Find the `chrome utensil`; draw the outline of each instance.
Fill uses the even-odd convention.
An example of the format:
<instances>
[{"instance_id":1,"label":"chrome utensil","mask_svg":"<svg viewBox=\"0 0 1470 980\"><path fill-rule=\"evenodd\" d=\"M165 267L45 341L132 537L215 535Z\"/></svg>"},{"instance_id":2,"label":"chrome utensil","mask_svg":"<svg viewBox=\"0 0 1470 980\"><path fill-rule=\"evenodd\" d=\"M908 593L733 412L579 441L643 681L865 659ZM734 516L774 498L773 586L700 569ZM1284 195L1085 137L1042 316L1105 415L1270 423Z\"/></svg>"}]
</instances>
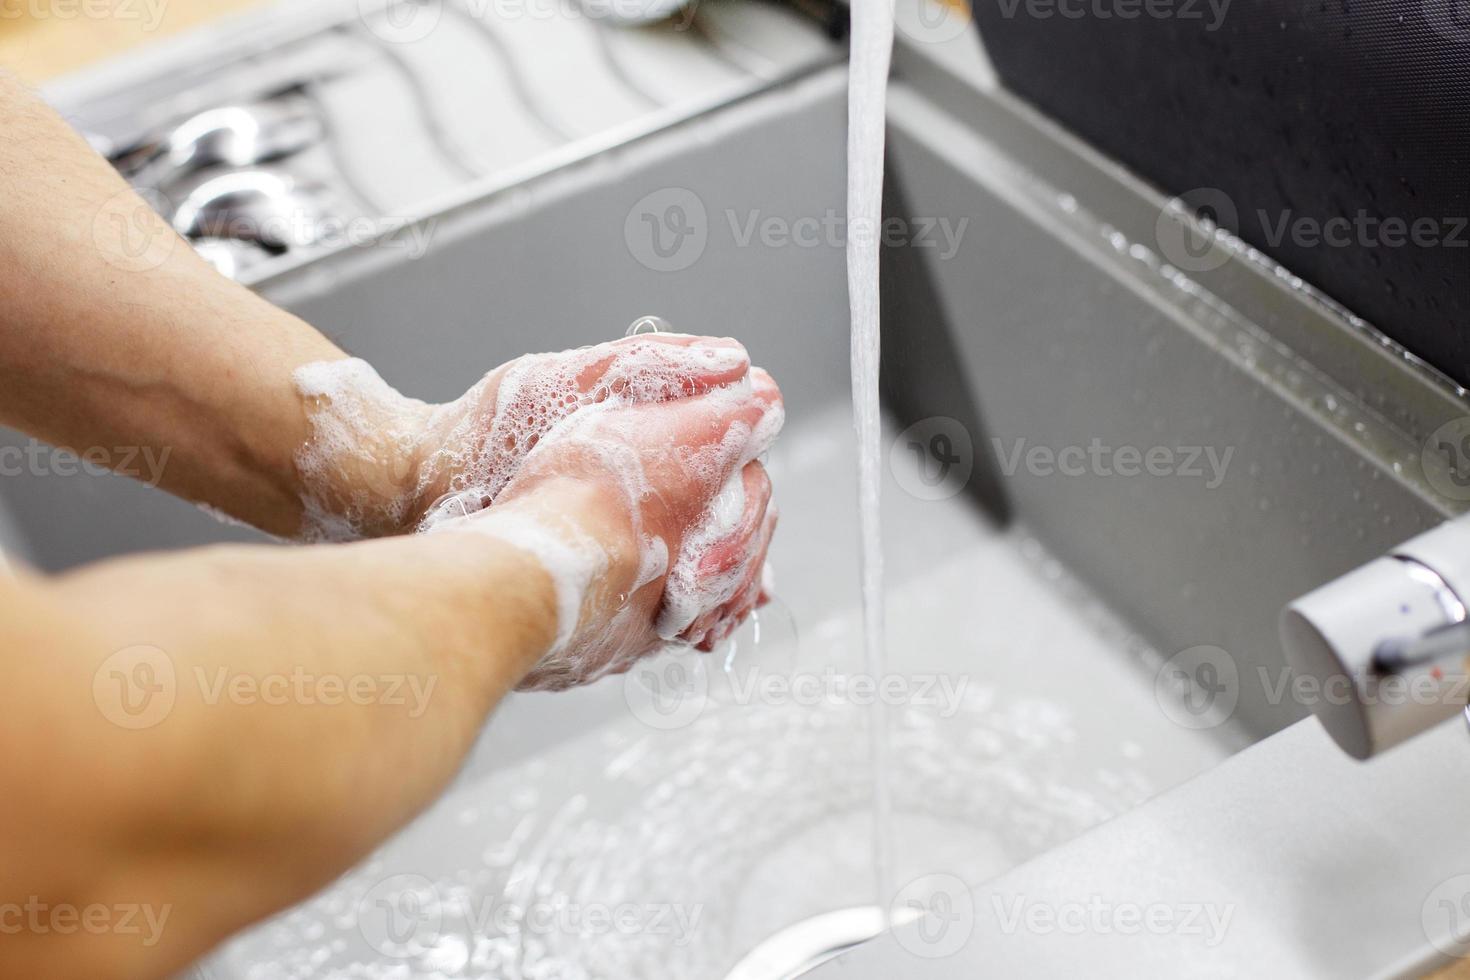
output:
<instances>
[{"instance_id":1,"label":"chrome utensil","mask_svg":"<svg viewBox=\"0 0 1470 980\"><path fill-rule=\"evenodd\" d=\"M164 135L113 155L114 165L135 183L162 185L196 172L215 167L244 167L277 160L297 153L324 140L325 125L314 103L301 92L291 92L257 101L216 107L198 113L173 126Z\"/></svg>"},{"instance_id":2,"label":"chrome utensil","mask_svg":"<svg viewBox=\"0 0 1470 980\"><path fill-rule=\"evenodd\" d=\"M191 189L176 209L172 219L173 228L190 239L217 238L256 243L277 252L317 243L335 227L336 213L329 190L322 184L303 180L279 168L260 168L227 172L202 181Z\"/></svg>"}]
</instances>

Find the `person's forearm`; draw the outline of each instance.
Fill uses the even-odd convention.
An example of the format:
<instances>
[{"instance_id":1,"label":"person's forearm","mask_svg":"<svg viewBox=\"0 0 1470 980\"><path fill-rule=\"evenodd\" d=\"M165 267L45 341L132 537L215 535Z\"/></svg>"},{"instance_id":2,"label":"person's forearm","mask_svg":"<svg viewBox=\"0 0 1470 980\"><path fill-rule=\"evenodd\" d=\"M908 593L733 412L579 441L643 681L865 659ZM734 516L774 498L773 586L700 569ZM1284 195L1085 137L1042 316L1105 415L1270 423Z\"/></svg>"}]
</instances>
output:
<instances>
[{"instance_id":1,"label":"person's forearm","mask_svg":"<svg viewBox=\"0 0 1470 980\"><path fill-rule=\"evenodd\" d=\"M491 708L544 653L557 629L554 588L539 564L518 550L477 534L445 533L308 549L236 547L108 563L48 584L27 582L0 593L0 612L19 651L0 689L0 745L12 746L4 786L45 786L45 792L8 792L0 814L0 839L28 844L0 853L0 901L21 902L35 895L54 906L143 905L169 920L151 947L144 936L21 934L0 941L0 975L157 976L180 966L243 925L311 893L345 869L434 798L453 775Z\"/></svg>"},{"instance_id":2,"label":"person's forearm","mask_svg":"<svg viewBox=\"0 0 1470 980\"><path fill-rule=\"evenodd\" d=\"M163 488L284 536L300 531L302 503L292 456L310 432L291 374L299 364L345 356L316 330L213 271L67 124L13 79L0 71L0 196L0 374L0 421L114 467L126 465Z\"/></svg>"}]
</instances>

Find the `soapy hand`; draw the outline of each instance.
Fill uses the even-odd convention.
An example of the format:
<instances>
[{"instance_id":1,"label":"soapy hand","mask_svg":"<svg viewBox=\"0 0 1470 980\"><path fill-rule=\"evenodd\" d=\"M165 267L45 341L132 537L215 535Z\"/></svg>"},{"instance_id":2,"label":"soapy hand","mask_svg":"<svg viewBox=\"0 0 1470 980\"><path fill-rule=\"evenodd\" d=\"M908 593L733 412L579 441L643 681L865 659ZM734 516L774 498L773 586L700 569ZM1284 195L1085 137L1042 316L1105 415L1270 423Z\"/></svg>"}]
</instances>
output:
<instances>
[{"instance_id":1,"label":"soapy hand","mask_svg":"<svg viewBox=\"0 0 1470 980\"><path fill-rule=\"evenodd\" d=\"M707 651L732 632L762 599L762 568L776 520L768 475L756 458L771 445L785 418L780 393L771 377L757 368L737 382L697 395L664 402L610 403L577 413L541 439L487 511L464 517L446 515L430 526L493 534L537 556L556 584L560 611L558 636L551 650L520 684L523 690L563 689L630 668L637 659L669 641L684 641Z\"/></svg>"},{"instance_id":2,"label":"soapy hand","mask_svg":"<svg viewBox=\"0 0 1470 980\"><path fill-rule=\"evenodd\" d=\"M296 372L314 435L298 456L308 539L340 539L411 530L470 530L494 535L534 555L552 577L558 600L558 632L552 649L521 683L524 689L558 689L625 669L663 643L681 641L707 651L726 638L764 597L762 568L776 519L768 476L756 459L773 441L785 416L778 388L734 340L654 333L561 353L527 355L492 371L457 401L436 407L402 397L359 359L309 365Z\"/></svg>"},{"instance_id":3,"label":"soapy hand","mask_svg":"<svg viewBox=\"0 0 1470 980\"><path fill-rule=\"evenodd\" d=\"M541 437L580 408L608 401L659 402L696 394L743 379L749 369L748 356L738 341L676 334L645 334L569 351L526 355L492 370L455 402L434 406L401 395L361 359L312 363L297 370L296 383L306 401L313 436L296 458L304 506L303 539L346 540L412 531L435 505L472 513L489 505Z\"/></svg>"}]
</instances>

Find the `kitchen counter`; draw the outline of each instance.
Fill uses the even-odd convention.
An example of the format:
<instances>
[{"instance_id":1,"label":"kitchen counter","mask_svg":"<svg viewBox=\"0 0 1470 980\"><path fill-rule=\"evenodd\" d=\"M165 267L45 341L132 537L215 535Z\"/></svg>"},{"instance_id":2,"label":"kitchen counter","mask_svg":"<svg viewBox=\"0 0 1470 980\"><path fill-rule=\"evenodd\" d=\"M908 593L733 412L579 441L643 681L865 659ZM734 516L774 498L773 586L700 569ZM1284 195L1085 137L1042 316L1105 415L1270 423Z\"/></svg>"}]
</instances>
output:
<instances>
[{"instance_id":1,"label":"kitchen counter","mask_svg":"<svg viewBox=\"0 0 1470 980\"><path fill-rule=\"evenodd\" d=\"M260 5L264 0L0 0L0 65L32 84L40 83L114 55L239 10Z\"/></svg>"}]
</instances>

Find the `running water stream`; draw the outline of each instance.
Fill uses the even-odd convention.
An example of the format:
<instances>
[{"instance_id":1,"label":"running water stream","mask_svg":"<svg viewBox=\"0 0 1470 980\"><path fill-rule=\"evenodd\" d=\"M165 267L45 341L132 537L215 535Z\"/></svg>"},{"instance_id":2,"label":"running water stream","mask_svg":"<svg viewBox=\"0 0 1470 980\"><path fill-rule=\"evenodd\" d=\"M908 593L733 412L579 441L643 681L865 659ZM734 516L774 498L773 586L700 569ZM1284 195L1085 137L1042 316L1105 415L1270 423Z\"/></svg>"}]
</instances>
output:
<instances>
[{"instance_id":1,"label":"running water stream","mask_svg":"<svg viewBox=\"0 0 1470 980\"><path fill-rule=\"evenodd\" d=\"M892 0L853 0L851 12L847 158L848 176L847 201L848 223L846 255L851 327L851 359L853 414L858 446L861 577L865 665L874 682L881 683L885 670L885 626L883 558L881 536L881 419L879 405L879 356L880 348L879 255L885 136L885 97L894 29ZM869 718L870 753L873 775L873 852L877 905L885 916L892 896L890 842L892 807L888 781L888 718L882 699L874 699Z\"/></svg>"}]
</instances>

